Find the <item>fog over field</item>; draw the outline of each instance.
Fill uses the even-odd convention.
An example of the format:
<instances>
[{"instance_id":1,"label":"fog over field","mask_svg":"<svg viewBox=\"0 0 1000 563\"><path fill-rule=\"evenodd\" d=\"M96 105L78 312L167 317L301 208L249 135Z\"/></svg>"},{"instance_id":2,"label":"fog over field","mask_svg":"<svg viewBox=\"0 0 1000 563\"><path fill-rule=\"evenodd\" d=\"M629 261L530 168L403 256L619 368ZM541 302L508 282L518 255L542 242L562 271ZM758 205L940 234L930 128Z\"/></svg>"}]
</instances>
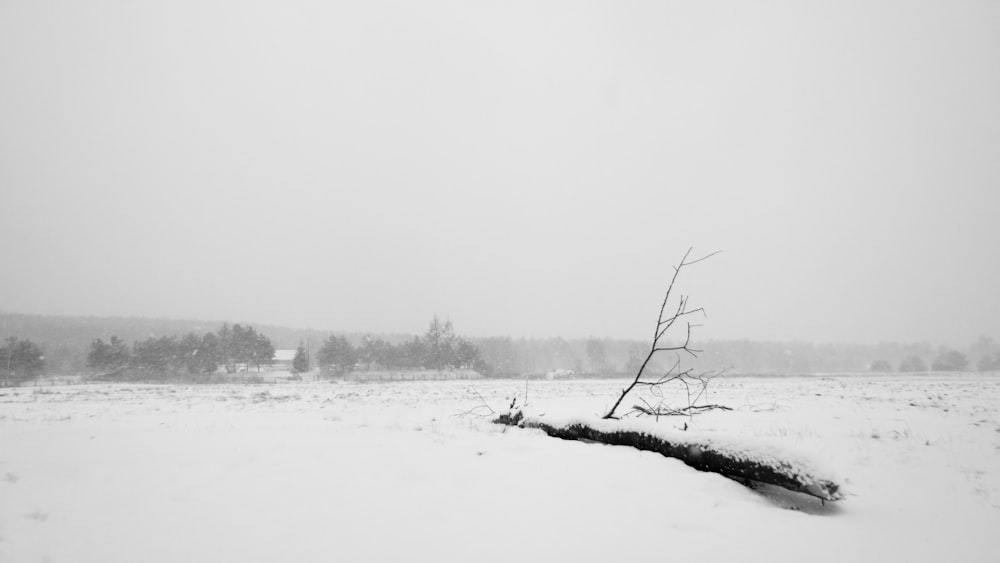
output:
<instances>
[{"instance_id":1,"label":"fog over field","mask_svg":"<svg viewBox=\"0 0 1000 563\"><path fill-rule=\"evenodd\" d=\"M0 280L0 311L23 313L227 320L344 331L419 333L435 312L473 336L641 338L673 264L688 247L725 252L688 275L686 289L712 316L700 332L705 338L867 343L886 341L968 344L980 335L1000 335L1000 263L991 256L1000 243L1000 158L1000 6L973 1L700 3L494 2L174 2L159 4L6 1L0 9L0 251L6 266Z\"/></svg>"},{"instance_id":2,"label":"fog over field","mask_svg":"<svg viewBox=\"0 0 1000 563\"><path fill-rule=\"evenodd\" d=\"M653 557L703 561L997 561L1000 552L1000 259L1000 3L968 0L715 2L453 1L184 0L152 2L2 0L0 9L0 561L610 561Z\"/></svg>"}]
</instances>

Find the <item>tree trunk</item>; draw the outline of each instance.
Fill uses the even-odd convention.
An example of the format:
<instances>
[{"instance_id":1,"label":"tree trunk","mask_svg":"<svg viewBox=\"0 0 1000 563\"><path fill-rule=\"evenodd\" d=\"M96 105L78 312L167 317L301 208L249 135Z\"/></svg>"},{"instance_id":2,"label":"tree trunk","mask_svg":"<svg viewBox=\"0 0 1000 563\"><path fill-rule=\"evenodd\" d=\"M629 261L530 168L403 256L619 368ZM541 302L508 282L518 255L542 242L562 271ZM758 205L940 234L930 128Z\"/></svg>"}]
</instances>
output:
<instances>
[{"instance_id":1,"label":"tree trunk","mask_svg":"<svg viewBox=\"0 0 1000 563\"><path fill-rule=\"evenodd\" d=\"M751 481L770 484L818 498L824 501L836 501L842 498L839 485L831 480L813 477L790 463L782 462L771 464L720 451L709 444L696 442L674 443L662 437L635 430L600 430L579 422L563 425L553 425L531 418L526 418L518 411L513 413L500 415L493 423L541 430L550 436L567 440L589 441L612 445L629 446L639 450L655 452L667 457L675 458L696 470L720 474L749 486Z\"/></svg>"}]
</instances>

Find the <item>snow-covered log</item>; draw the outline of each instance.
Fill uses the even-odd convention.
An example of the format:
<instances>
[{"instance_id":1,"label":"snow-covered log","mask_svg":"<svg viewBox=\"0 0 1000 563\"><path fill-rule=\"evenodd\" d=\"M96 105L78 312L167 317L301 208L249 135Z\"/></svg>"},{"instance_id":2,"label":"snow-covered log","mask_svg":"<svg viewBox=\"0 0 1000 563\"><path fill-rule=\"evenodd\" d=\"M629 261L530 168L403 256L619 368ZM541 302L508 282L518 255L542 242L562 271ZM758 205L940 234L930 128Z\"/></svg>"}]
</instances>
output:
<instances>
[{"instance_id":1,"label":"snow-covered log","mask_svg":"<svg viewBox=\"0 0 1000 563\"><path fill-rule=\"evenodd\" d=\"M627 446L677 459L697 470L720 474L747 485L757 482L773 485L828 501L840 500L842 496L838 483L832 478L821 475L807 461L762 448L750 447L684 432L673 432L652 429L647 425L631 425L621 421L572 419L559 421L524 415L520 410L498 416L494 423L538 429L553 437L569 440L591 441L611 445Z\"/></svg>"}]
</instances>

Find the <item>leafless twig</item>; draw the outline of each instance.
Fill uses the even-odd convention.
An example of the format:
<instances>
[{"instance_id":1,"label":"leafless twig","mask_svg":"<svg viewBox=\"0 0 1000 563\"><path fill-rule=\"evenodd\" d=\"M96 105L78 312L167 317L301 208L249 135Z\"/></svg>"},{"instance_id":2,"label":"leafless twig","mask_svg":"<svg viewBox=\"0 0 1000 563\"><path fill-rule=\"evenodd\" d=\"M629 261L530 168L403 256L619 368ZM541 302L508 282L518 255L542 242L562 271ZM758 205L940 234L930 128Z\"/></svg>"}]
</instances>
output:
<instances>
[{"instance_id":1,"label":"leafless twig","mask_svg":"<svg viewBox=\"0 0 1000 563\"><path fill-rule=\"evenodd\" d=\"M633 405L632 410L643 414L657 417L664 416L688 416L714 410L732 411L731 407L715 404L699 405L690 405L676 409L660 406L654 407L644 400L645 405Z\"/></svg>"},{"instance_id":2,"label":"leafless twig","mask_svg":"<svg viewBox=\"0 0 1000 563\"><path fill-rule=\"evenodd\" d=\"M617 419L616 411L627 395L638 386L646 387L655 390L662 385L672 382L678 382L684 386L688 396L688 407L692 407L692 385L695 385L694 401L698 400L704 392L707 385L707 378L693 375L690 369L679 371L682 352L694 358L702 351L691 346L691 329L697 326L686 320L690 315L697 314L705 315L704 308L688 309L688 297L681 295L675 308L667 309L677 278L684 267L696 264L720 252L716 251L696 259L688 259L693 249L689 248L678 265L674 266L674 271L661 304L649 352L637 372L632 382L626 387L608 412L604 415L603 419ZM655 355L660 352L674 352L677 359L663 375L654 380L643 380L644 372ZM661 342L665 335L682 319L686 325L684 342L678 345L670 345ZM649 409L656 413L660 409Z\"/></svg>"},{"instance_id":3,"label":"leafless twig","mask_svg":"<svg viewBox=\"0 0 1000 563\"><path fill-rule=\"evenodd\" d=\"M480 401L480 404L466 411L455 414L456 417L467 416L474 416L485 417L495 415L495 411L491 408L485 399L477 390L473 389L473 391Z\"/></svg>"}]
</instances>

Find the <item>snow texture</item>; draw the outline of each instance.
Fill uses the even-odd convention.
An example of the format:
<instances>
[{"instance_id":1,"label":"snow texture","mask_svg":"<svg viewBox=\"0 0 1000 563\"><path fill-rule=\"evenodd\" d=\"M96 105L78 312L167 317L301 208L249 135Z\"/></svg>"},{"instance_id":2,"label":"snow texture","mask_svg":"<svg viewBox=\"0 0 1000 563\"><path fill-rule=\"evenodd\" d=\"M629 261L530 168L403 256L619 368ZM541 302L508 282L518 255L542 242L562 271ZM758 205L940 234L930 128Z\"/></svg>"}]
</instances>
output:
<instances>
[{"instance_id":1,"label":"snow texture","mask_svg":"<svg viewBox=\"0 0 1000 563\"><path fill-rule=\"evenodd\" d=\"M443 381L375 384L308 382L267 385L166 386L115 384L69 385L0 389L0 562L238 562L414 561L465 562L632 561L654 557L690 561L994 562L1000 549L1000 376L959 375L756 378L713 380L710 401L736 410L660 420L656 428L688 426L687 434L783 457L791 451L837 470L849 494L843 502L827 503L766 488L756 492L720 475L700 472L655 453L562 440L490 422L516 398L524 404L524 381ZM532 381L527 384L528 406L548 417L602 415L621 389L621 381Z\"/></svg>"}]
</instances>

